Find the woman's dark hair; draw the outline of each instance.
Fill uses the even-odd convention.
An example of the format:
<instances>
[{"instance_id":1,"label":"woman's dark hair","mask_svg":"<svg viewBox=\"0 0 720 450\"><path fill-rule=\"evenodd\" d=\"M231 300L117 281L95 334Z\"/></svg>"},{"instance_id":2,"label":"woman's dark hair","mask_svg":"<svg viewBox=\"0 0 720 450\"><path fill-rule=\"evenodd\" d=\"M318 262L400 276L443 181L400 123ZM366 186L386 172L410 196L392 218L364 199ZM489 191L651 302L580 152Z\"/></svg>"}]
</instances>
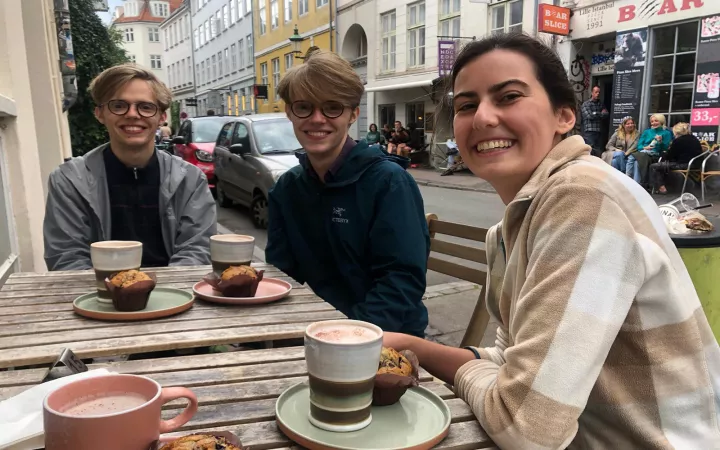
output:
<instances>
[{"instance_id":1,"label":"woman's dark hair","mask_svg":"<svg viewBox=\"0 0 720 450\"><path fill-rule=\"evenodd\" d=\"M465 66L481 56L494 50L505 50L517 52L527 57L533 62L536 69L536 77L545 90L555 111L566 106L576 111L577 102L574 91L568 79L566 70L555 52L537 39L521 33L504 33L489 36L480 40L469 43L463 48L455 61L451 74L451 82L449 88L452 89L459 73Z\"/></svg>"},{"instance_id":2,"label":"woman's dark hair","mask_svg":"<svg viewBox=\"0 0 720 450\"><path fill-rule=\"evenodd\" d=\"M378 129L376 124L372 123L369 127L369 131L373 131L373 127L375 127L375 129L376 133Z\"/></svg>"}]
</instances>

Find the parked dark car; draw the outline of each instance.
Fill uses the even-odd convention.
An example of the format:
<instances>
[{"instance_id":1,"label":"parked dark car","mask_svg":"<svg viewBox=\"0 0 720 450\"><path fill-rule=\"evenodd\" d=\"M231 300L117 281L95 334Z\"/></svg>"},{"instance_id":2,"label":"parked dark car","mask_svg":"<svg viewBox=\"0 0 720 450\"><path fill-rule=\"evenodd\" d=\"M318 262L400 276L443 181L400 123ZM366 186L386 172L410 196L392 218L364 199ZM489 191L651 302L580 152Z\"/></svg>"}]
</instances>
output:
<instances>
[{"instance_id":1,"label":"parked dark car","mask_svg":"<svg viewBox=\"0 0 720 450\"><path fill-rule=\"evenodd\" d=\"M250 208L253 222L259 228L267 228L267 204L268 193L279 177L289 169L299 164L295 152L302 147L295 137L292 125L285 114L276 113L234 117L222 127L218 137L213 155L215 166L217 199L222 207L229 207L235 202Z\"/></svg>"},{"instance_id":2,"label":"parked dark car","mask_svg":"<svg viewBox=\"0 0 720 450\"><path fill-rule=\"evenodd\" d=\"M189 118L184 121L172 141L173 145L173 154L194 165L201 169L207 177L210 188L214 188L216 183L214 165L212 156L217 138L222 127L231 118L227 116L209 116L207 117L201 117Z\"/></svg>"}]
</instances>

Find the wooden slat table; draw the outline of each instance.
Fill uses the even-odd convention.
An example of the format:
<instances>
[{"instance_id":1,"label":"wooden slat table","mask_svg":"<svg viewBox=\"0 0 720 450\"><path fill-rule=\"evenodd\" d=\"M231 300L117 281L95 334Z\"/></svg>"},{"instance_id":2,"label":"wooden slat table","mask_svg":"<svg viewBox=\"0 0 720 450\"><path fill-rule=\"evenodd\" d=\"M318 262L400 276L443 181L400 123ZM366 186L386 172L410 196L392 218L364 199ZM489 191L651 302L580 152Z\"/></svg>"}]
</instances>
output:
<instances>
[{"instance_id":1,"label":"wooden slat table","mask_svg":"<svg viewBox=\"0 0 720 450\"><path fill-rule=\"evenodd\" d=\"M129 322L110 322L83 318L72 311L72 301L79 296L96 289L93 271L63 271L44 273L21 273L12 275L0 290L0 368L27 366L54 362L63 348L68 348L81 358L90 358L219 345L301 338L307 325L316 321L346 317L313 293L270 265L253 263L255 267L266 270L265 276L284 279L293 285L293 290L287 298L270 304L251 306L220 305L197 300L191 309L178 315L156 320ZM158 285L183 289L191 292L192 286L211 270L210 266L148 269L157 274Z\"/></svg>"},{"instance_id":2,"label":"wooden slat table","mask_svg":"<svg viewBox=\"0 0 720 450\"><path fill-rule=\"evenodd\" d=\"M198 412L177 434L187 434L191 432L229 430L238 435L244 445L250 446L254 450L286 448L296 446L276 427L274 410L277 397L286 389L305 380L307 375L303 347L289 347L274 349L241 351L228 353L130 361L99 365L91 365L90 369L105 367L114 372L136 374L149 376L164 386L183 386L189 388L197 395L200 405ZM449 436L435 448L459 450L485 448L492 448L492 443L475 418L469 406L443 384L436 381L425 371L421 371L421 385L431 390L446 401L452 413L452 421ZM0 400L10 397L40 382L45 370L39 369L0 372ZM183 408L183 400L167 404L162 416L166 419L178 414L178 408Z\"/></svg>"}]
</instances>

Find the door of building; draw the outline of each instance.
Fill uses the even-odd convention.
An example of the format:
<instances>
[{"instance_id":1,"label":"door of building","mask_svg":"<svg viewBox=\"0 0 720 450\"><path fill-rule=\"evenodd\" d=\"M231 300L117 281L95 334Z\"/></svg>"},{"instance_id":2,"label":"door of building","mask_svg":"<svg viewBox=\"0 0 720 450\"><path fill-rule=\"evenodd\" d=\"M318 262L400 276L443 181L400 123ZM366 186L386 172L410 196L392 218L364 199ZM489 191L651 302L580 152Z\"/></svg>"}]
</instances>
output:
<instances>
[{"instance_id":1,"label":"door of building","mask_svg":"<svg viewBox=\"0 0 720 450\"><path fill-rule=\"evenodd\" d=\"M386 123L391 129L394 127L395 117L395 105L393 104L389 105L379 105L378 109L379 109L378 113L379 121L377 124L378 128L382 128Z\"/></svg>"},{"instance_id":2,"label":"door of building","mask_svg":"<svg viewBox=\"0 0 720 450\"><path fill-rule=\"evenodd\" d=\"M612 111L613 87L613 75L594 76L592 86L600 86L600 99L605 107L606 107L609 113ZM608 118L602 122L600 148L604 149L610 137L614 131L611 119L609 115Z\"/></svg>"}]
</instances>

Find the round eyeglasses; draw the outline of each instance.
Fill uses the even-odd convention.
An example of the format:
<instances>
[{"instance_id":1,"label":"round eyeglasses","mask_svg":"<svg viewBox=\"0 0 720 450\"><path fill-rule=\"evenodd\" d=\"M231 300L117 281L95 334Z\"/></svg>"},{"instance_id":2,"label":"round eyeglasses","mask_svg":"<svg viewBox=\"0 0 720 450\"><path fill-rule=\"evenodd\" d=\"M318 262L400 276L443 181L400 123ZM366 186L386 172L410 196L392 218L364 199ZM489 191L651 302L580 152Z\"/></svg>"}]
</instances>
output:
<instances>
[{"instance_id":1,"label":"round eyeglasses","mask_svg":"<svg viewBox=\"0 0 720 450\"><path fill-rule=\"evenodd\" d=\"M342 115L346 106L339 102L333 101L329 101L321 104L319 108L321 112L326 118L333 119ZM296 101L291 104L291 110L296 117L301 118L309 118L314 112L316 107L309 101Z\"/></svg>"},{"instance_id":2,"label":"round eyeglasses","mask_svg":"<svg viewBox=\"0 0 720 450\"><path fill-rule=\"evenodd\" d=\"M131 105L135 105L137 113L142 117L147 118L155 116L158 111L158 107L156 104L148 102L140 102L132 103L122 100L111 100L99 107L106 106L109 112L121 116L128 113Z\"/></svg>"}]
</instances>

